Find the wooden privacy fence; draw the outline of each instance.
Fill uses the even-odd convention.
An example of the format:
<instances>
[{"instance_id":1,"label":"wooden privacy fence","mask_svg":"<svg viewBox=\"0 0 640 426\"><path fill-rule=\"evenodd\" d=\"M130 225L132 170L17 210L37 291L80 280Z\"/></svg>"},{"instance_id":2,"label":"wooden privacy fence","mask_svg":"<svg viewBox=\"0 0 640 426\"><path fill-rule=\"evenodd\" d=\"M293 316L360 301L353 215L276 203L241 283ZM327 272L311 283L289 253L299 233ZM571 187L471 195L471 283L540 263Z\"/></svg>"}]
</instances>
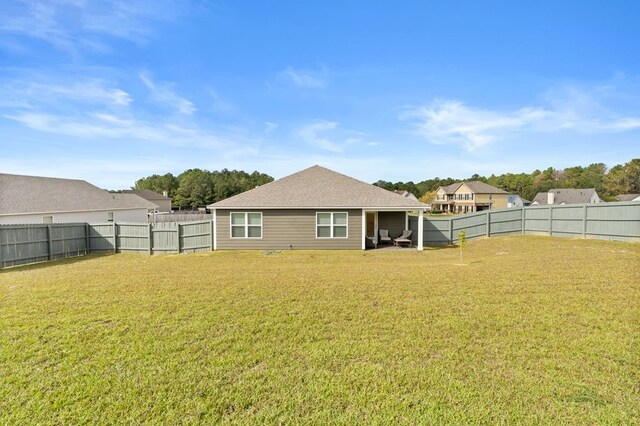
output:
<instances>
[{"instance_id":1,"label":"wooden privacy fence","mask_svg":"<svg viewBox=\"0 0 640 426\"><path fill-rule=\"evenodd\" d=\"M213 250L213 225L211 221L181 223L173 222L151 224L139 223L111 223L93 224L79 223L7 225L0 225L0 268L32 263L61 258L83 255L94 252L135 253L157 254L172 253L189 253Z\"/></svg>"},{"instance_id":2,"label":"wooden privacy fence","mask_svg":"<svg viewBox=\"0 0 640 426\"><path fill-rule=\"evenodd\" d=\"M155 217L150 217L150 221L161 222L182 222L203 221L212 220L212 214L198 213L171 213L169 214L156 214Z\"/></svg>"},{"instance_id":3,"label":"wooden privacy fence","mask_svg":"<svg viewBox=\"0 0 640 426\"><path fill-rule=\"evenodd\" d=\"M429 217L424 219L424 244L430 246L449 245L457 242L459 232L464 230L467 238L487 237L500 235L521 234L543 235L640 242L640 202L616 202L610 203L540 206L533 206L518 208L489 210L470 214L438 218ZM418 217L409 217L409 229L414 231L412 236L413 242L417 242Z\"/></svg>"},{"instance_id":4,"label":"wooden privacy fence","mask_svg":"<svg viewBox=\"0 0 640 426\"><path fill-rule=\"evenodd\" d=\"M208 220L198 222L132 223L107 223L97 224L75 223L15 225L0 225L0 268L98 252L159 254L168 253L187 253L209 251L213 250L213 222ZM455 244L459 231L465 231L467 238L516 234L536 234L625 241L640 241L640 202L618 202L611 203L550 206L535 206L522 208L491 210L465 215L424 219L424 244L432 246ZM414 231L412 237L417 243L417 217L409 217L409 228Z\"/></svg>"}]
</instances>

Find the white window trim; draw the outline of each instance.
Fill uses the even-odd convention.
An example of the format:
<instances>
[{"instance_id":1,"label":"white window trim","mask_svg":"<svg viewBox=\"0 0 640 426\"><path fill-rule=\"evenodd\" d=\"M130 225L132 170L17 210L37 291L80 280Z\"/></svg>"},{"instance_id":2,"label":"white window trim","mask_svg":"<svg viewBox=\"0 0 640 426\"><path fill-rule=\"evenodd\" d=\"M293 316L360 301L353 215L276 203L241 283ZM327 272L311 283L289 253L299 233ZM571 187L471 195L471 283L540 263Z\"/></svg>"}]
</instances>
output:
<instances>
[{"instance_id":1,"label":"white window trim","mask_svg":"<svg viewBox=\"0 0 640 426\"><path fill-rule=\"evenodd\" d=\"M54 216L52 215L46 215L42 217L43 222L41 223L46 224L50 224L54 223ZM46 223L45 218L51 218L51 222L47 222Z\"/></svg>"},{"instance_id":2,"label":"white window trim","mask_svg":"<svg viewBox=\"0 0 640 426\"><path fill-rule=\"evenodd\" d=\"M262 212L250 211L238 211L234 212L230 212L229 219L229 235L230 239L251 239L256 240L263 239L264 235L263 218ZM254 227L259 226L254 224L249 225L248 220L248 214L260 214L260 221L261 237L249 237L248 227L250 226ZM244 214L245 218L244 225L232 225L232 214ZM232 231L233 226L239 227L244 226L245 230L244 237L234 237Z\"/></svg>"},{"instance_id":3,"label":"white window trim","mask_svg":"<svg viewBox=\"0 0 640 426\"><path fill-rule=\"evenodd\" d=\"M315 235L316 239L348 239L349 235L349 215L347 211L342 212L338 211L336 212L322 211L320 212L316 212ZM328 212L331 216L330 224L324 225L318 225L318 214L326 214ZM318 226L324 226L322 227L330 226L330 237L318 237ZM334 214L346 214L346 222L344 225L340 224L338 225L334 224ZM346 233L345 237L334 237L334 226L346 227Z\"/></svg>"},{"instance_id":4,"label":"white window trim","mask_svg":"<svg viewBox=\"0 0 640 426\"><path fill-rule=\"evenodd\" d=\"M115 215L113 211L108 211L107 214L107 222L109 223L113 223L115 220ZM109 219L109 216L111 216L111 219Z\"/></svg>"}]
</instances>

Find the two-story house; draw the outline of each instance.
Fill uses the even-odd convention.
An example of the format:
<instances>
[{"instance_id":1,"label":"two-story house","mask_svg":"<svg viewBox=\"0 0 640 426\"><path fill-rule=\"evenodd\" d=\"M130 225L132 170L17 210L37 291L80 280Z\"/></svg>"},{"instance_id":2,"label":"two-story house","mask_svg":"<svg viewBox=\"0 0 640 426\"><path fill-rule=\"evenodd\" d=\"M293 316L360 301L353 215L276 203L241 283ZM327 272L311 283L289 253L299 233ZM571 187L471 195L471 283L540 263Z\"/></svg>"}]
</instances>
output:
<instances>
[{"instance_id":1,"label":"two-story house","mask_svg":"<svg viewBox=\"0 0 640 426\"><path fill-rule=\"evenodd\" d=\"M451 213L460 213L473 212L491 209L502 208L506 208L508 204L508 193L498 188L492 186L480 181L471 181L467 182L461 182L438 188L436 192L436 198L433 204L433 209Z\"/></svg>"}]
</instances>

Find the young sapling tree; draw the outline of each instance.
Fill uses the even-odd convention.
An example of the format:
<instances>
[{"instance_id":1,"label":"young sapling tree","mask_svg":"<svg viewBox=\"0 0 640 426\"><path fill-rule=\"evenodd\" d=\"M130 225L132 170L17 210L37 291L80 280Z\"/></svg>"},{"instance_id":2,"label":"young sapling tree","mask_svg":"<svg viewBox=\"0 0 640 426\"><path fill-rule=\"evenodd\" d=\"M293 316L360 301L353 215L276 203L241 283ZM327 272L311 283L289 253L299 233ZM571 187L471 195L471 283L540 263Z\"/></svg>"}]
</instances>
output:
<instances>
[{"instance_id":1,"label":"young sapling tree","mask_svg":"<svg viewBox=\"0 0 640 426\"><path fill-rule=\"evenodd\" d=\"M466 248L467 244L466 232L461 230L458 234L458 244L460 251L460 262L462 265L463 259L463 252Z\"/></svg>"}]
</instances>

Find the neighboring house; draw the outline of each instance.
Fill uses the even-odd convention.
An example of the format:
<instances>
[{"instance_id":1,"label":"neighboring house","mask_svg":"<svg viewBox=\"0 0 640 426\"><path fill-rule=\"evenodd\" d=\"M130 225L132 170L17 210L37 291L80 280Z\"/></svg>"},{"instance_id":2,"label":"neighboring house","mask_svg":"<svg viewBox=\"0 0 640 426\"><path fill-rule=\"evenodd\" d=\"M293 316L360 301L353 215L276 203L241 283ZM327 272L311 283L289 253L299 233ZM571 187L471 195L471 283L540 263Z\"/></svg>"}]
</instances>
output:
<instances>
[{"instance_id":1,"label":"neighboring house","mask_svg":"<svg viewBox=\"0 0 640 426\"><path fill-rule=\"evenodd\" d=\"M576 204L598 203L602 202L595 189L593 188L579 189L564 188L560 189L551 189L547 192L541 192L537 194L531 204L534 205L553 205Z\"/></svg>"},{"instance_id":2,"label":"neighboring house","mask_svg":"<svg viewBox=\"0 0 640 426\"><path fill-rule=\"evenodd\" d=\"M365 249L366 237L378 238L380 229L387 229L392 238L399 236L408 228L408 213L416 212L419 218L418 223L420 230L417 234L418 249L422 250L422 235L424 204L412 199L316 165L301 171L207 206L212 211L215 230L214 235L214 249Z\"/></svg>"},{"instance_id":3,"label":"neighboring house","mask_svg":"<svg viewBox=\"0 0 640 426\"><path fill-rule=\"evenodd\" d=\"M123 190L122 193L129 194L134 194L144 199L149 201L158 206L157 211L160 212L172 212L172 201L170 197L168 197L166 191L162 195L156 192L148 189L143 190Z\"/></svg>"},{"instance_id":4,"label":"neighboring house","mask_svg":"<svg viewBox=\"0 0 640 426\"><path fill-rule=\"evenodd\" d=\"M617 201L640 201L640 194L621 194L615 197Z\"/></svg>"},{"instance_id":5,"label":"neighboring house","mask_svg":"<svg viewBox=\"0 0 640 426\"><path fill-rule=\"evenodd\" d=\"M454 212L454 201L455 190L460 187L461 183L455 183L447 186L443 186L439 187L436 191L436 197L432 204L432 210L440 210L446 212Z\"/></svg>"},{"instance_id":6,"label":"neighboring house","mask_svg":"<svg viewBox=\"0 0 640 426\"><path fill-rule=\"evenodd\" d=\"M461 182L438 188L436 192L436 199L431 206L435 210L440 210L450 213L460 213L473 212L491 209L504 208L508 207L508 193L498 188L492 186L480 181L471 181L467 182Z\"/></svg>"},{"instance_id":7,"label":"neighboring house","mask_svg":"<svg viewBox=\"0 0 640 426\"><path fill-rule=\"evenodd\" d=\"M515 194L511 194L508 196L507 207L510 208L519 208L531 205L531 201L529 201L520 197L519 195Z\"/></svg>"},{"instance_id":8,"label":"neighboring house","mask_svg":"<svg viewBox=\"0 0 640 426\"><path fill-rule=\"evenodd\" d=\"M113 221L122 222L148 222L147 213L158 206L133 194L116 194L108 192L82 180L78 180L6 174L0 174L0 224L57 223L84 222L97 223Z\"/></svg>"},{"instance_id":9,"label":"neighboring house","mask_svg":"<svg viewBox=\"0 0 640 426\"><path fill-rule=\"evenodd\" d=\"M404 190L394 190L393 192L402 196L410 199L415 201L419 201L417 197L412 193L410 191Z\"/></svg>"}]
</instances>

